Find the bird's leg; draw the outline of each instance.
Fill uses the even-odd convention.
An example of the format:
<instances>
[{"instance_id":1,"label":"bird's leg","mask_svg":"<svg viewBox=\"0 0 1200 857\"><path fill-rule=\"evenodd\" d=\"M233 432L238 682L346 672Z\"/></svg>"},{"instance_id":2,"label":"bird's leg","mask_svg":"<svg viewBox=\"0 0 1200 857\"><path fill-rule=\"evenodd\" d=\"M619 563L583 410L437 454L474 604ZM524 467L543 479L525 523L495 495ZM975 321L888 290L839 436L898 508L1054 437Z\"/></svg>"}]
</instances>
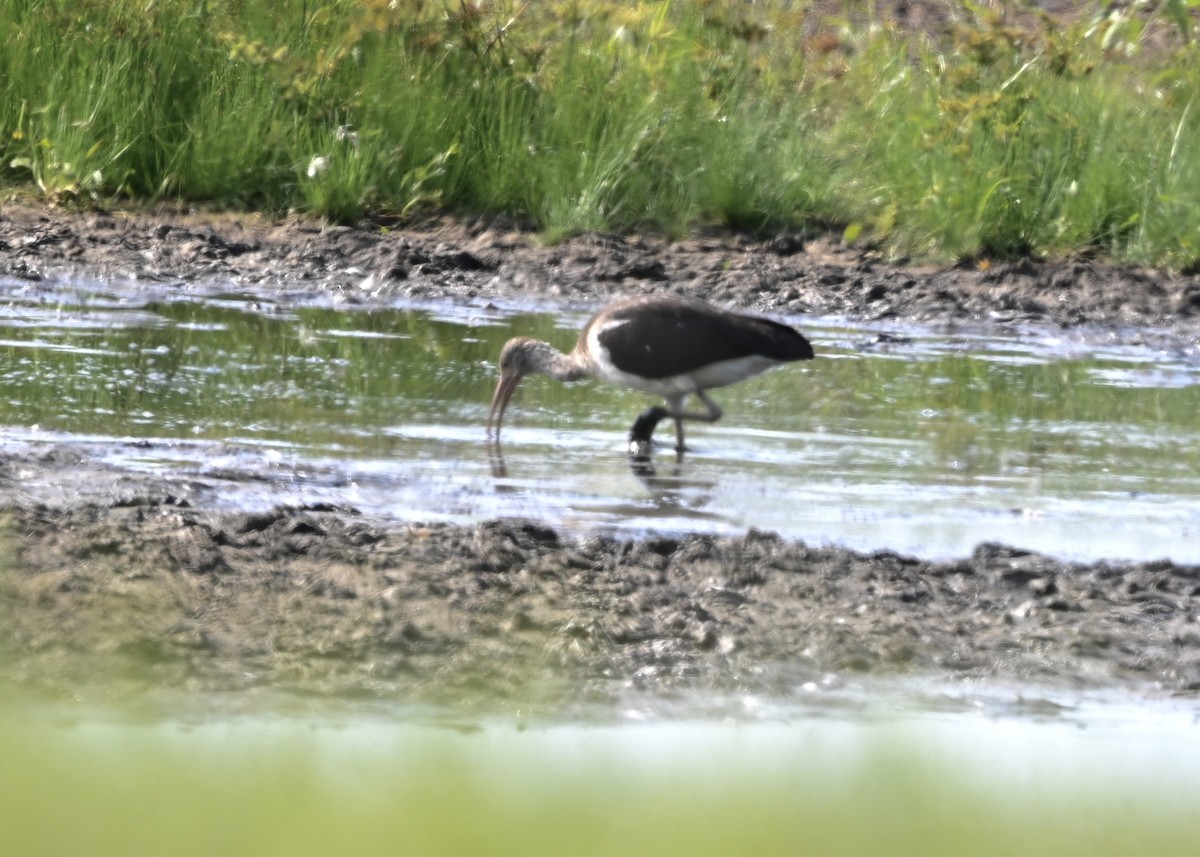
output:
<instances>
[{"instance_id":1,"label":"bird's leg","mask_svg":"<svg viewBox=\"0 0 1200 857\"><path fill-rule=\"evenodd\" d=\"M718 421L723 415L722 409L702 390L696 390L695 395L703 402L707 409L705 413L687 412L683 410L683 402L686 395L669 397L667 401L670 408L670 414L675 421L677 439L676 450L685 451L683 420L693 420L711 423Z\"/></svg>"},{"instance_id":2,"label":"bird's leg","mask_svg":"<svg viewBox=\"0 0 1200 857\"><path fill-rule=\"evenodd\" d=\"M631 428L629 435L629 453L636 457L644 457L648 455L653 433L661 421L671 415L667 409L661 406L653 406L640 415Z\"/></svg>"}]
</instances>

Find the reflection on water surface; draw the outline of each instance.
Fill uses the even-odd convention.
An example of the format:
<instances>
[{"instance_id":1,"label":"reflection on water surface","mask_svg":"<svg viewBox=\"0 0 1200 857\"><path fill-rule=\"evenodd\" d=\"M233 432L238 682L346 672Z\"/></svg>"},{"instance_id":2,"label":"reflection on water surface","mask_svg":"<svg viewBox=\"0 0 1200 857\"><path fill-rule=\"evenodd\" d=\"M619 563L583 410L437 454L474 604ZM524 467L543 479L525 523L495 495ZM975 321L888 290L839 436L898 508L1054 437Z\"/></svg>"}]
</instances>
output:
<instances>
[{"instance_id":1,"label":"reflection on water surface","mask_svg":"<svg viewBox=\"0 0 1200 857\"><path fill-rule=\"evenodd\" d=\"M11 449L73 446L94 462L192 478L213 505L253 507L282 502L345 502L369 513L407 519L468 521L499 516L533 517L576 531L741 533L751 526L814 542L942 556L964 554L980 541L997 540L1073 558L1168 556L1184 563L1200 559L1200 356L1181 347L1140 344L1134 336L1039 329L1005 332L858 324L832 319L792 318L816 344L818 360L775 371L713 394L727 414L721 422L691 431L692 450L681 462L664 446L648 468L633 468L624 453L627 428L649 401L640 394L589 382L566 386L538 377L524 382L506 419L502 466L489 454L482 430L500 346L512 334L534 335L568 348L587 311L535 312L486 305L371 308L279 304L260 297L114 288L6 287L0 327L5 395L0 403L0 431Z\"/></svg>"}]
</instances>

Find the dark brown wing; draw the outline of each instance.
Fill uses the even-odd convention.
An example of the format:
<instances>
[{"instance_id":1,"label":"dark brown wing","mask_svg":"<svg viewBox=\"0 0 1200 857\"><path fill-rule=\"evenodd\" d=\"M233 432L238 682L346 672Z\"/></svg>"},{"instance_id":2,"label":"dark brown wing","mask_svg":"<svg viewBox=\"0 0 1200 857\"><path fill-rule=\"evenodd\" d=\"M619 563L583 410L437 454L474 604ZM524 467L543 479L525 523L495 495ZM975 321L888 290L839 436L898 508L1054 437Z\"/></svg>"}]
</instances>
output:
<instances>
[{"instance_id":1,"label":"dark brown wing","mask_svg":"<svg viewBox=\"0 0 1200 857\"><path fill-rule=\"evenodd\" d=\"M811 359L814 351L807 339L791 327L771 320L726 312L699 301L671 296L632 299L611 305L596 316L590 324L618 321L625 322L599 333L598 340L607 350L614 365L622 371L651 379L665 378L690 372L714 363L752 356L760 356L783 362Z\"/></svg>"}]
</instances>

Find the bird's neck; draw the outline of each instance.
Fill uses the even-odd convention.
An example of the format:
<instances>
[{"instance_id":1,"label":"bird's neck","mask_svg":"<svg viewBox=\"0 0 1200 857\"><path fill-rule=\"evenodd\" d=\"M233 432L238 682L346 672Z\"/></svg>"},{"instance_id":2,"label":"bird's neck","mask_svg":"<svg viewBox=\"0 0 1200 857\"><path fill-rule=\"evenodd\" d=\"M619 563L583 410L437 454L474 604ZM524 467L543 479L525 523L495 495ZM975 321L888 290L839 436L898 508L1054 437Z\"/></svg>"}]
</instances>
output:
<instances>
[{"instance_id":1,"label":"bird's neck","mask_svg":"<svg viewBox=\"0 0 1200 857\"><path fill-rule=\"evenodd\" d=\"M589 374L587 363L578 352L574 350L568 353L556 352L558 359L553 371L549 374L556 380L563 382L570 382L582 379Z\"/></svg>"},{"instance_id":2,"label":"bird's neck","mask_svg":"<svg viewBox=\"0 0 1200 857\"><path fill-rule=\"evenodd\" d=\"M568 353L563 353L547 343L539 343L537 364L540 371L558 381L565 382L580 380L589 374L589 365L585 357L576 349Z\"/></svg>"}]
</instances>

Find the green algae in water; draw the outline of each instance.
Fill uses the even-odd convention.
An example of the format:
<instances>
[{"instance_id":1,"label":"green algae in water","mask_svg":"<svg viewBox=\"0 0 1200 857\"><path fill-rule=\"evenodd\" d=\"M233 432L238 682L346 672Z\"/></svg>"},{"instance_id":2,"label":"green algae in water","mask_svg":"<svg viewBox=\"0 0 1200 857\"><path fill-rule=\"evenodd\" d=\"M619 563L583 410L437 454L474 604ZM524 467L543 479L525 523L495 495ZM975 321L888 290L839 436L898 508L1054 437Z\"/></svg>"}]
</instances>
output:
<instances>
[{"instance_id":1,"label":"green algae in water","mask_svg":"<svg viewBox=\"0 0 1200 857\"><path fill-rule=\"evenodd\" d=\"M955 331L797 319L817 348L817 359L713 392L727 414L717 425L694 427L689 455L677 465L668 449L657 454L652 479L632 472L624 455L626 431L651 398L590 381L565 386L539 376L525 380L506 419L502 468L487 457L483 426L501 344L511 335L535 335L569 349L586 314L507 313L488 307L348 309L275 303L249 297L141 302L86 300L7 304L0 323L5 389L0 418L12 439L69 442L89 438L171 445L179 465L202 468L218 449L271 451L270 462L323 468L324 483L359 485L351 497L327 490L316 499L350 502L366 510L412 518L534 517L571 528L738 532L753 526L812 541L940 555L969 551L978 541L997 539L1069 556L1200 559L1200 363L1186 353L1048 329L1017 332Z\"/></svg>"}]
</instances>

